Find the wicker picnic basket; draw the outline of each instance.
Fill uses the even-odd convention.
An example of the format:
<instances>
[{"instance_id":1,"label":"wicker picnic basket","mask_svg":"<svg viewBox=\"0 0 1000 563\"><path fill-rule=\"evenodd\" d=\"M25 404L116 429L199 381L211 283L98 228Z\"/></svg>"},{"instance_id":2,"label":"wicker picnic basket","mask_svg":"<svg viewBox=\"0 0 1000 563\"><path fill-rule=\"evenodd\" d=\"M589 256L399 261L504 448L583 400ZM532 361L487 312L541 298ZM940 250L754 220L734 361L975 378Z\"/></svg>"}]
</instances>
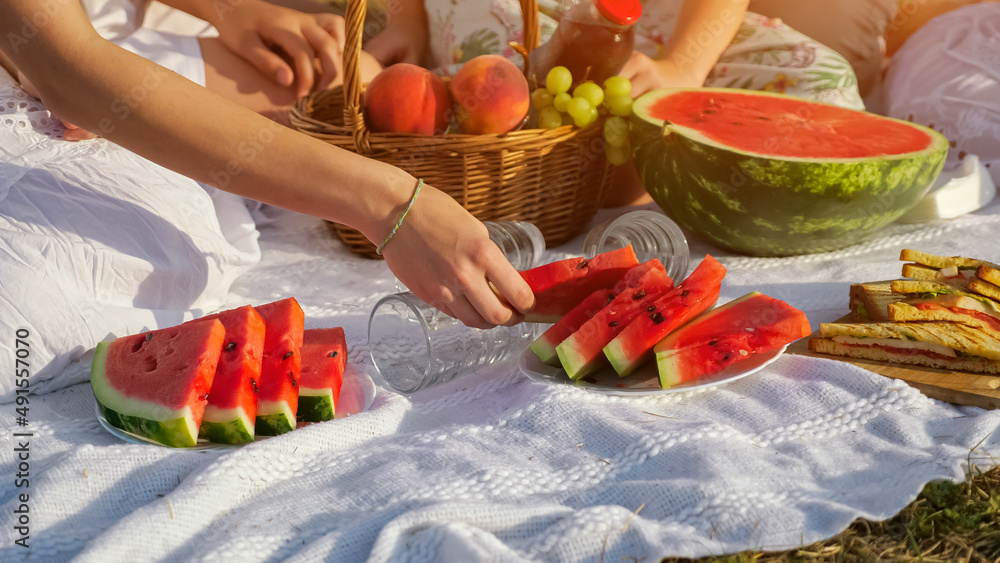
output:
<instances>
[{"instance_id":1,"label":"wicker picnic basket","mask_svg":"<svg viewBox=\"0 0 1000 563\"><path fill-rule=\"evenodd\" d=\"M519 220L532 222L541 230L549 246L561 245L579 234L595 214L613 176L613 168L604 157L603 122L599 121L584 128L567 125L553 129L523 129L502 134L482 135L453 134L430 136L368 131L364 119L359 64L366 0L351 0L347 4L343 86L301 97L291 112L291 124L299 131L337 146L398 167L451 196L474 216L483 221ZM355 229L339 224L331 224L331 228L354 254L377 259L374 245ZM539 44L539 30L537 0L521 0L525 34L525 49L529 52Z\"/></svg>"}]
</instances>

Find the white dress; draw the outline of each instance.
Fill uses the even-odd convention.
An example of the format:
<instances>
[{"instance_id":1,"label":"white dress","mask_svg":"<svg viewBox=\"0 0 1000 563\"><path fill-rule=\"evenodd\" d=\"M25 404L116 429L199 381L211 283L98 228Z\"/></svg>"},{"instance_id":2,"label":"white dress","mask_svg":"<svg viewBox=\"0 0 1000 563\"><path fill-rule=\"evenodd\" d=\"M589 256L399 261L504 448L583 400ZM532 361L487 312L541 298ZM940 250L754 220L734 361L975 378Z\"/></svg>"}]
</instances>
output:
<instances>
[{"instance_id":1,"label":"white dress","mask_svg":"<svg viewBox=\"0 0 1000 563\"><path fill-rule=\"evenodd\" d=\"M53 390L88 378L85 354L103 339L175 324L222 307L233 280L259 260L256 227L241 198L208 188L102 139L74 143L61 140L64 127L36 99L27 95L10 75L0 69L0 374L0 403L11 401L14 395L15 336L27 335L32 392ZM196 39L134 30L144 4L85 1L102 34L195 80L204 75ZM76 369L65 368L83 357Z\"/></svg>"}]
</instances>

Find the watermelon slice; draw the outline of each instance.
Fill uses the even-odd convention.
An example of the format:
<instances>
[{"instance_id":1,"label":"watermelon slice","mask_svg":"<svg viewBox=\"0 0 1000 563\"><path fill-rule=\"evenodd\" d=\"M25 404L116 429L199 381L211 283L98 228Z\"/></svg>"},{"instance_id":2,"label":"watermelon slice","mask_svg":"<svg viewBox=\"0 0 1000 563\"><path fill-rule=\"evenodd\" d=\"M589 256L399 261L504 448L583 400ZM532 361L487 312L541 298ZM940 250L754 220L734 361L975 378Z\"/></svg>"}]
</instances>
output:
<instances>
[{"instance_id":1,"label":"watermelon slice","mask_svg":"<svg viewBox=\"0 0 1000 563\"><path fill-rule=\"evenodd\" d=\"M179 326L137 334L98 344L92 363L91 384L102 416L112 425L125 431L171 447L190 447L196 445L199 429L223 346L225 329L220 321L198 319Z\"/></svg>"},{"instance_id":2,"label":"watermelon slice","mask_svg":"<svg viewBox=\"0 0 1000 563\"><path fill-rule=\"evenodd\" d=\"M811 333L809 323L804 313L784 302L755 291L704 314L674 332L654 347L657 360L661 387L666 388L718 372L735 363L746 359L757 353L772 351Z\"/></svg>"},{"instance_id":3,"label":"watermelon slice","mask_svg":"<svg viewBox=\"0 0 1000 563\"><path fill-rule=\"evenodd\" d=\"M304 313L294 297L260 306L256 309L265 322L266 328L257 406L256 435L278 435L295 429L298 400L298 383L301 367L301 349L304 331Z\"/></svg>"},{"instance_id":4,"label":"watermelon slice","mask_svg":"<svg viewBox=\"0 0 1000 563\"><path fill-rule=\"evenodd\" d=\"M255 434L254 425L257 409L257 394L260 377L265 336L265 322L254 308L248 305L210 316L205 319L217 318L225 328L225 340L200 429L199 436L216 443L239 444L252 442Z\"/></svg>"},{"instance_id":5,"label":"watermelon slice","mask_svg":"<svg viewBox=\"0 0 1000 563\"><path fill-rule=\"evenodd\" d=\"M570 311L549 328L530 345L530 349L545 363L557 367L561 365L557 354L556 347L614 300L619 293L624 290L624 281L620 281L614 288L597 290Z\"/></svg>"},{"instance_id":6,"label":"watermelon slice","mask_svg":"<svg viewBox=\"0 0 1000 563\"><path fill-rule=\"evenodd\" d=\"M673 287L672 281L667 275L664 267L658 260L653 259L630 270L625 277L626 289L617 295L614 300L585 323L556 347L557 354L564 370L571 379L579 379L605 365L606 361L602 348L625 328L628 323L643 312L665 291Z\"/></svg>"},{"instance_id":7,"label":"watermelon slice","mask_svg":"<svg viewBox=\"0 0 1000 563\"><path fill-rule=\"evenodd\" d=\"M651 359L653 347L672 331L713 306L717 301L726 269L709 254L677 288L662 295L649 309L634 320L604 348L604 352L619 376L626 376Z\"/></svg>"},{"instance_id":8,"label":"watermelon slice","mask_svg":"<svg viewBox=\"0 0 1000 563\"><path fill-rule=\"evenodd\" d=\"M525 317L526 322L554 323L594 292L600 289L611 289L632 268L639 264L633 249L630 244L624 248L602 253L589 260L584 258L573 258L547 264L522 272L522 276L534 293L536 306Z\"/></svg>"},{"instance_id":9,"label":"watermelon slice","mask_svg":"<svg viewBox=\"0 0 1000 563\"><path fill-rule=\"evenodd\" d=\"M311 329L304 332L303 346L301 350L302 366L299 382L299 398L297 420L305 422L318 422L335 419L336 405L340 393L346 361L346 344L344 330L340 327L327 329Z\"/></svg>"}]
</instances>

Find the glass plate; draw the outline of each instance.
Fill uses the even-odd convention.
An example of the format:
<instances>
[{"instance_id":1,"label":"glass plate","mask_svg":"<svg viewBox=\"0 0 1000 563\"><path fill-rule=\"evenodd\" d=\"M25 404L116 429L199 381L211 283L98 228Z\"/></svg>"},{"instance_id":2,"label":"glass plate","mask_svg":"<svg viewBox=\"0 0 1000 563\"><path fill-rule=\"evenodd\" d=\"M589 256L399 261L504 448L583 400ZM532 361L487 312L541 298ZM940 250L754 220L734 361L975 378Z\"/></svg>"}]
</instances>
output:
<instances>
[{"instance_id":1,"label":"glass plate","mask_svg":"<svg viewBox=\"0 0 1000 563\"><path fill-rule=\"evenodd\" d=\"M341 391L336 407L336 419L344 418L368 410L372 405L376 392L376 387L371 377L366 373L356 369L349 364L344 373ZM102 427L111 434L124 441L135 444L144 444L162 447L168 447L144 437L127 432L112 425L101 415L99 407L95 405L98 420ZM239 448L243 445L218 444L199 439L196 446L178 449L191 450L225 450ZM270 436L257 436L255 442L266 440ZM300 428L311 423L298 423Z\"/></svg>"},{"instance_id":2,"label":"glass plate","mask_svg":"<svg viewBox=\"0 0 1000 563\"><path fill-rule=\"evenodd\" d=\"M656 363L651 361L628 376L621 377L609 366L578 381L570 380L563 369L545 364L529 349L524 352L519 363L520 370L531 379L542 383L571 385L585 390L609 395L638 396L666 394L684 392L711 387L740 379L757 371L776 360L788 346L768 352L756 354L747 359L732 365L718 373L666 389L660 387Z\"/></svg>"}]
</instances>

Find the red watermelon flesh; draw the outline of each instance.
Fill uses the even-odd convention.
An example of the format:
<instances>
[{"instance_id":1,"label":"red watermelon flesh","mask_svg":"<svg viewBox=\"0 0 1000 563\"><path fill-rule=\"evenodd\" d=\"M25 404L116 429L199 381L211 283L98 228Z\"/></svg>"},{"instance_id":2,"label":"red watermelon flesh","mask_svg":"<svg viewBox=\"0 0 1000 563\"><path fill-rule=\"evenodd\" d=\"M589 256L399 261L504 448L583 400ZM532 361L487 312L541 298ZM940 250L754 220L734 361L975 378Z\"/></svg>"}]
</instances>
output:
<instances>
[{"instance_id":1,"label":"red watermelon flesh","mask_svg":"<svg viewBox=\"0 0 1000 563\"><path fill-rule=\"evenodd\" d=\"M697 268L676 288L664 294L645 311L635 319L602 350L618 374L624 377L653 358L654 346L672 331L713 306L718 299L722 281L726 273L726 268L710 255L706 255Z\"/></svg>"},{"instance_id":2,"label":"red watermelon flesh","mask_svg":"<svg viewBox=\"0 0 1000 563\"><path fill-rule=\"evenodd\" d=\"M772 351L811 333L809 323L804 313L782 301L774 299L759 292L753 292L704 314L672 333L655 347L661 386L666 388L718 372L735 363L747 359L757 353Z\"/></svg>"},{"instance_id":3,"label":"red watermelon flesh","mask_svg":"<svg viewBox=\"0 0 1000 563\"><path fill-rule=\"evenodd\" d=\"M302 359L302 367L299 382L299 398L297 420L307 422L319 422L335 418L336 404L339 398L346 362L346 342L343 328L338 327L327 329L310 329L305 331L301 353Z\"/></svg>"},{"instance_id":4,"label":"red watermelon flesh","mask_svg":"<svg viewBox=\"0 0 1000 563\"><path fill-rule=\"evenodd\" d=\"M597 290L570 311L531 344L530 348L544 363L558 367L560 364L556 347L611 302L625 288L618 288L624 282L620 282L615 288Z\"/></svg>"},{"instance_id":5,"label":"red watermelon flesh","mask_svg":"<svg viewBox=\"0 0 1000 563\"><path fill-rule=\"evenodd\" d=\"M200 431L200 436L216 443L238 444L251 442L254 438L254 426L257 410L257 394L260 378L265 337L265 322L254 308L248 305L239 308L222 312L205 318L216 318L221 321L226 331L222 352L212 386Z\"/></svg>"},{"instance_id":6,"label":"red watermelon flesh","mask_svg":"<svg viewBox=\"0 0 1000 563\"><path fill-rule=\"evenodd\" d=\"M757 95L735 89L728 91L698 89L674 93L653 104L649 110L650 116L679 126L688 127L732 149L756 153L764 152L770 156L815 159L843 159L905 154L928 147L932 141L930 134L920 128L856 111L830 105L797 100L790 112L789 102L781 97Z\"/></svg>"},{"instance_id":7,"label":"red watermelon flesh","mask_svg":"<svg viewBox=\"0 0 1000 563\"><path fill-rule=\"evenodd\" d=\"M120 338L108 343L99 343L92 363L91 382L101 413L109 423L123 430L172 447L187 447L196 445L199 428L222 350L225 330L221 322L215 319L207 320L200 319L177 326Z\"/></svg>"},{"instance_id":8,"label":"red watermelon flesh","mask_svg":"<svg viewBox=\"0 0 1000 563\"><path fill-rule=\"evenodd\" d=\"M259 385L256 430L256 435L278 435L295 429L298 400L298 381L301 369L301 350L304 334L304 313L294 297L255 307L266 325L261 374Z\"/></svg>"},{"instance_id":9,"label":"red watermelon flesh","mask_svg":"<svg viewBox=\"0 0 1000 563\"><path fill-rule=\"evenodd\" d=\"M525 321L532 322L554 323L594 292L600 289L611 289L632 268L639 264L633 249L630 244L624 248L602 253L589 260L584 258L573 258L543 265L520 273L535 295L535 306L526 316Z\"/></svg>"},{"instance_id":10,"label":"red watermelon flesh","mask_svg":"<svg viewBox=\"0 0 1000 563\"><path fill-rule=\"evenodd\" d=\"M614 300L585 323L556 347L557 354L564 370L571 379L579 379L595 371L607 363L602 348L625 328L627 324L644 311L663 293L672 288L673 284L659 260L653 259L630 270L625 277L626 289L617 295Z\"/></svg>"}]
</instances>

